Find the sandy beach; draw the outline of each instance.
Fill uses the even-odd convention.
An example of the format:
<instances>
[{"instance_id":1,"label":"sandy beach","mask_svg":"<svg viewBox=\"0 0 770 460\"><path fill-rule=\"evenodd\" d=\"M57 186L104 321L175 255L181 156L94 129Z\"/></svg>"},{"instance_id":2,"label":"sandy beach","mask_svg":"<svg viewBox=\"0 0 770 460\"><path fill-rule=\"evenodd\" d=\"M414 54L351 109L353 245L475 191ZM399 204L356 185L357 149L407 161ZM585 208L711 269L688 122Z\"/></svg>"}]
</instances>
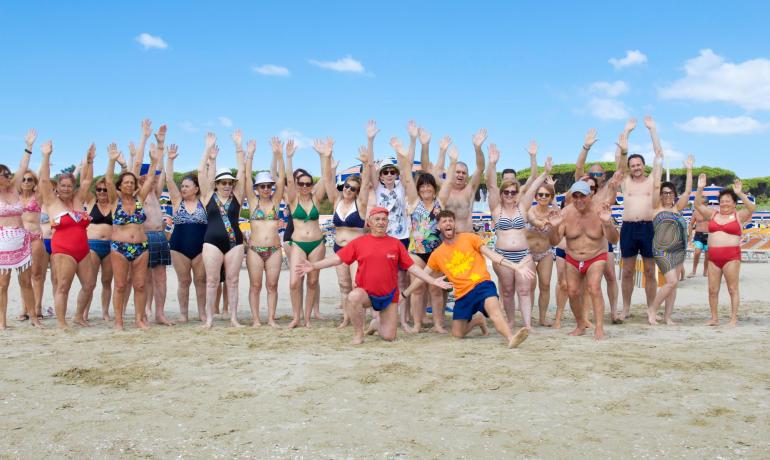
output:
<instances>
[{"instance_id":1,"label":"sandy beach","mask_svg":"<svg viewBox=\"0 0 770 460\"><path fill-rule=\"evenodd\" d=\"M681 283L674 315L678 325L652 327L645 324L642 289L635 289L633 318L624 325L607 325L608 340L596 344L590 335L576 338L565 335L575 323L567 311L563 330L540 328L517 350L507 350L498 334L459 340L434 334L405 335L401 330L394 344L370 337L362 347L350 347L351 330L336 330L340 315L335 271L323 271L321 307L325 320L314 322L314 329L285 330L289 315L288 272L284 270L279 283L279 313L282 329L233 329L220 317L211 331L200 330L198 321L169 328L155 325L146 333L133 328L133 306L129 307L126 332L116 333L101 319L98 302L90 310L94 327L57 331L54 319L46 319L43 332L15 320L19 312L19 290L14 278L9 295L9 330L0 333L3 362L0 372L0 458L170 458L384 458L575 457L766 458L770 448L770 302L766 301L770 264L743 264L740 323L737 328L703 326L708 317L705 277L689 279ZM174 272L170 268L167 309L172 319L178 315ZM241 272L241 323L250 322L246 300L247 272ZM727 323L727 291L723 286L720 318ZM70 315L79 286L75 281L70 298ZM49 287L43 307L52 306ZM264 322L266 312L263 292L261 313Z\"/></svg>"}]
</instances>

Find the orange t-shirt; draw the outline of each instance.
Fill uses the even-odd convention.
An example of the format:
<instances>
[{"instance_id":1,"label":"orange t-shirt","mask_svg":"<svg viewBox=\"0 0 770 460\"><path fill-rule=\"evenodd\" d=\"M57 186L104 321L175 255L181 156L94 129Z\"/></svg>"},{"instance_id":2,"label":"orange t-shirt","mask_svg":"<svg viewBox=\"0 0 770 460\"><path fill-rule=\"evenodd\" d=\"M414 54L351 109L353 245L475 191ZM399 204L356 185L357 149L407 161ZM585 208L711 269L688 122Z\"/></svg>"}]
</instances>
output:
<instances>
[{"instance_id":1,"label":"orange t-shirt","mask_svg":"<svg viewBox=\"0 0 770 460\"><path fill-rule=\"evenodd\" d=\"M432 252L427 264L433 271L442 272L454 286L455 294L455 299L459 299L472 290L475 286L484 281L492 280L486 266L486 261L479 248L484 244L482 239L474 233L458 233L452 244L444 242Z\"/></svg>"}]
</instances>

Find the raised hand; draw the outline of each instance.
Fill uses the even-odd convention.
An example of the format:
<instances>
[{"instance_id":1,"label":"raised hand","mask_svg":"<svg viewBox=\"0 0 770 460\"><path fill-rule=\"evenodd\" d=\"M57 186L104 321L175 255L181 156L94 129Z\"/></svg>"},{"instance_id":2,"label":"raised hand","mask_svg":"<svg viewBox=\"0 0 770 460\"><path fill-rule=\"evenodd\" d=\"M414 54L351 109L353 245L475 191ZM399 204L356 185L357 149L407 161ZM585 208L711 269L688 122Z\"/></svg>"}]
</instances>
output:
<instances>
[{"instance_id":1,"label":"raised hand","mask_svg":"<svg viewBox=\"0 0 770 460\"><path fill-rule=\"evenodd\" d=\"M44 143L41 147L41 151L42 155L46 156L50 156L52 152L52 141L49 140Z\"/></svg>"},{"instance_id":2,"label":"raised hand","mask_svg":"<svg viewBox=\"0 0 770 460\"><path fill-rule=\"evenodd\" d=\"M548 214L548 221L553 228L557 228L563 221L563 217L560 209L551 209Z\"/></svg>"},{"instance_id":3,"label":"raised hand","mask_svg":"<svg viewBox=\"0 0 770 460\"><path fill-rule=\"evenodd\" d=\"M293 139L288 139L286 145L286 154L287 158L291 158L294 154L296 150L296 147Z\"/></svg>"},{"instance_id":4,"label":"raised hand","mask_svg":"<svg viewBox=\"0 0 770 460\"><path fill-rule=\"evenodd\" d=\"M554 179L552 175L547 175L545 179L545 184L550 185L550 186L555 188L555 185L557 181L557 179Z\"/></svg>"},{"instance_id":5,"label":"raised hand","mask_svg":"<svg viewBox=\"0 0 770 460\"><path fill-rule=\"evenodd\" d=\"M419 129L417 125L414 120L410 120L407 125L407 131L411 139L415 139L418 135L419 133Z\"/></svg>"},{"instance_id":6,"label":"raised hand","mask_svg":"<svg viewBox=\"0 0 770 460\"><path fill-rule=\"evenodd\" d=\"M158 130L155 134L156 142L157 140L157 146L160 150L163 148L167 131L167 126L165 125L161 125Z\"/></svg>"},{"instance_id":7,"label":"raised hand","mask_svg":"<svg viewBox=\"0 0 770 460\"><path fill-rule=\"evenodd\" d=\"M391 138L390 143L391 147L395 150L394 151L398 153L403 152L403 148L402 143L399 138L395 136Z\"/></svg>"},{"instance_id":8,"label":"raised hand","mask_svg":"<svg viewBox=\"0 0 770 460\"><path fill-rule=\"evenodd\" d=\"M325 157L331 155L332 150L332 146L325 141L321 139L315 139L313 143L314 150L320 155Z\"/></svg>"},{"instance_id":9,"label":"raised hand","mask_svg":"<svg viewBox=\"0 0 770 460\"><path fill-rule=\"evenodd\" d=\"M583 148L588 151L597 140L596 135L596 129L594 128L590 128L586 134L584 140L584 144Z\"/></svg>"},{"instance_id":10,"label":"raised hand","mask_svg":"<svg viewBox=\"0 0 770 460\"><path fill-rule=\"evenodd\" d=\"M367 137L369 140L373 140L379 132L380 131L377 127L377 124L375 120L369 120L366 127L366 131Z\"/></svg>"},{"instance_id":11,"label":"raised hand","mask_svg":"<svg viewBox=\"0 0 770 460\"><path fill-rule=\"evenodd\" d=\"M178 146L175 144L170 144L167 150L168 157L171 161L172 160L176 159L178 155Z\"/></svg>"},{"instance_id":12,"label":"raised hand","mask_svg":"<svg viewBox=\"0 0 770 460\"><path fill-rule=\"evenodd\" d=\"M232 135L232 139L237 150L243 149L242 148L242 131L239 129L235 129Z\"/></svg>"},{"instance_id":13,"label":"raised hand","mask_svg":"<svg viewBox=\"0 0 770 460\"><path fill-rule=\"evenodd\" d=\"M270 143L271 149L274 155L281 155L283 151L283 144L279 137L273 137L270 139Z\"/></svg>"},{"instance_id":14,"label":"raised hand","mask_svg":"<svg viewBox=\"0 0 770 460\"><path fill-rule=\"evenodd\" d=\"M459 153L457 147L453 145L450 149L449 148L448 155L451 161L456 162L459 156Z\"/></svg>"},{"instance_id":15,"label":"raised hand","mask_svg":"<svg viewBox=\"0 0 770 460\"><path fill-rule=\"evenodd\" d=\"M440 288L444 290L447 290L452 289L453 285L450 283L446 281L446 276L441 276L443 277L435 278L431 284Z\"/></svg>"},{"instance_id":16,"label":"raised hand","mask_svg":"<svg viewBox=\"0 0 770 460\"><path fill-rule=\"evenodd\" d=\"M332 156L331 159L332 157L331 169L334 171L336 171L336 169L339 165L340 161Z\"/></svg>"},{"instance_id":17,"label":"raised hand","mask_svg":"<svg viewBox=\"0 0 770 460\"><path fill-rule=\"evenodd\" d=\"M483 144L487 137L487 130L486 128L482 128L472 137L473 144L475 148L481 148L482 144Z\"/></svg>"},{"instance_id":18,"label":"raised hand","mask_svg":"<svg viewBox=\"0 0 770 460\"><path fill-rule=\"evenodd\" d=\"M697 186L700 189L704 188L707 184L707 177L705 173L701 173L698 177Z\"/></svg>"},{"instance_id":19,"label":"raised hand","mask_svg":"<svg viewBox=\"0 0 770 460\"><path fill-rule=\"evenodd\" d=\"M25 141L27 148L27 150L31 150L34 143L37 137L37 134L35 129L29 129L25 136Z\"/></svg>"},{"instance_id":20,"label":"raised hand","mask_svg":"<svg viewBox=\"0 0 770 460\"><path fill-rule=\"evenodd\" d=\"M624 132L619 135L618 142L616 142L616 145L620 148L621 152L628 152L628 138L626 133Z\"/></svg>"},{"instance_id":21,"label":"raised hand","mask_svg":"<svg viewBox=\"0 0 770 460\"><path fill-rule=\"evenodd\" d=\"M145 138L149 138L152 133L151 123L152 123L150 119L144 119L142 122L142 136Z\"/></svg>"},{"instance_id":22,"label":"raised hand","mask_svg":"<svg viewBox=\"0 0 770 460\"><path fill-rule=\"evenodd\" d=\"M528 146L527 151L530 156L534 156L536 155L538 150L538 145L535 139L531 140Z\"/></svg>"},{"instance_id":23,"label":"raised hand","mask_svg":"<svg viewBox=\"0 0 770 460\"><path fill-rule=\"evenodd\" d=\"M544 165L546 174L550 174L551 171L553 167L553 163L552 158L551 156L548 156Z\"/></svg>"},{"instance_id":24,"label":"raised hand","mask_svg":"<svg viewBox=\"0 0 770 460\"><path fill-rule=\"evenodd\" d=\"M358 158L362 163L366 163L368 160L368 148L365 146L360 146L358 150L359 153Z\"/></svg>"},{"instance_id":25,"label":"raised hand","mask_svg":"<svg viewBox=\"0 0 770 460\"><path fill-rule=\"evenodd\" d=\"M217 157L219 152L219 148L217 144L213 144L209 149L208 152L208 158L211 160L215 160Z\"/></svg>"},{"instance_id":26,"label":"raised hand","mask_svg":"<svg viewBox=\"0 0 770 460\"><path fill-rule=\"evenodd\" d=\"M112 143L108 145L108 155L110 160L116 161L119 157L120 153L119 151L116 143Z\"/></svg>"},{"instance_id":27,"label":"raised hand","mask_svg":"<svg viewBox=\"0 0 770 460\"><path fill-rule=\"evenodd\" d=\"M742 192L742 181L738 178L736 178L733 185L733 190L735 193L740 195Z\"/></svg>"},{"instance_id":28,"label":"raised hand","mask_svg":"<svg viewBox=\"0 0 770 460\"><path fill-rule=\"evenodd\" d=\"M609 203L604 203L602 204L600 210L599 208L598 216L603 223L606 223L610 221L611 217L611 212Z\"/></svg>"},{"instance_id":29,"label":"raised hand","mask_svg":"<svg viewBox=\"0 0 770 460\"><path fill-rule=\"evenodd\" d=\"M122 152L119 151L118 157L117 159L117 163L121 165L121 167L126 168L127 166L126 162L123 156Z\"/></svg>"},{"instance_id":30,"label":"raised hand","mask_svg":"<svg viewBox=\"0 0 770 460\"><path fill-rule=\"evenodd\" d=\"M251 158L253 158L253 156L256 150L256 142L254 139L250 139L247 143L246 154Z\"/></svg>"},{"instance_id":31,"label":"raised hand","mask_svg":"<svg viewBox=\"0 0 770 460\"><path fill-rule=\"evenodd\" d=\"M693 155L688 155L687 159L684 162L684 167L688 170L692 170L694 163L694 159Z\"/></svg>"},{"instance_id":32,"label":"raised hand","mask_svg":"<svg viewBox=\"0 0 770 460\"><path fill-rule=\"evenodd\" d=\"M449 136L444 136L440 141L439 145L439 149L442 151L446 151L452 143L451 137Z\"/></svg>"},{"instance_id":33,"label":"raised hand","mask_svg":"<svg viewBox=\"0 0 770 460\"><path fill-rule=\"evenodd\" d=\"M129 143L129 151L131 156L136 156L136 147L132 140Z\"/></svg>"},{"instance_id":34,"label":"raised hand","mask_svg":"<svg viewBox=\"0 0 770 460\"><path fill-rule=\"evenodd\" d=\"M206 136L205 141L205 146L207 151L211 150L214 146L216 142L216 136L217 135L212 132L208 132Z\"/></svg>"},{"instance_id":35,"label":"raised hand","mask_svg":"<svg viewBox=\"0 0 770 460\"><path fill-rule=\"evenodd\" d=\"M150 156L152 163L158 164L161 160L163 155L163 150L159 148L154 144L150 143Z\"/></svg>"},{"instance_id":36,"label":"raised hand","mask_svg":"<svg viewBox=\"0 0 770 460\"><path fill-rule=\"evenodd\" d=\"M424 145L429 143L431 139L431 133L423 128L418 128L420 142Z\"/></svg>"},{"instance_id":37,"label":"raised hand","mask_svg":"<svg viewBox=\"0 0 770 460\"><path fill-rule=\"evenodd\" d=\"M625 125L624 129L624 133L625 132L627 136L633 129L635 129L637 122L636 118L631 117L633 118L629 118Z\"/></svg>"},{"instance_id":38,"label":"raised hand","mask_svg":"<svg viewBox=\"0 0 770 460\"><path fill-rule=\"evenodd\" d=\"M619 187L621 182L623 178L623 174L620 170L616 170L608 183L611 186L615 188Z\"/></svg>"},{"instance_id":39,"label":"raised hand","mask_svg":"<svg viewBox=\"0 0 770 460\"><path fill-rule=\"evenodd\" d=\"M96 148L94 143L92 143L89 147L86 157L88 162L92 163L95 157L96 152Z\"/></svg>"},{"instance_id":40,"label":"raised hand","mask_svg":"<svg viewBox=\"0 0 770 460\"><path fill-rule=\"evenodd\" d=\"M489 146L488 155L490 164L491 163L496 163L499 161L500 153L496 145L497 144L491 143Z\"/></svg>"},{"instance_id":41,"label":"raised hand","mask_svg":"<svg viewBox=\"0 0 770 460\"><path fill-rule=\"evenodd\" d=\"M644 123L648 130L652 130L656 129L656 124L652 117L648 115L649 116L645 116L644 121Z\"/></svg>"}]
</instances>

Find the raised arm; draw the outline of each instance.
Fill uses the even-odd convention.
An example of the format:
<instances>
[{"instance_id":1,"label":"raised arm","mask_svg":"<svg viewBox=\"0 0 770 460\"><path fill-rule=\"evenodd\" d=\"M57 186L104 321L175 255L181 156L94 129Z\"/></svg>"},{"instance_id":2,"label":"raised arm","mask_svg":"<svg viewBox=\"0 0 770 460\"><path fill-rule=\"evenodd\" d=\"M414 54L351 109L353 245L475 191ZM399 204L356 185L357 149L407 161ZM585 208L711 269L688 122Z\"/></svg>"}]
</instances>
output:
<instances>
[{"instance_id":1,"label":"raised arm","mask_svg":"<svg viewBox=\"0 0 770 460\"><path fill-rule=\"evenodd\" d=\"M92 143L87 151L85 159L85 165L76 197L76 199L81 203L86 202L90 193L90 188L94 178L93 163L95 156L95 144Z\"/></svg>"},{"instance_id":2,"label":"raised arm","mask_svg":"<svg viewBox=\"0 0 770 460\"><path fill-rule=\"evenodd\" d=\"M497 183L497 173L496 166L500 156L500 153L495 143L491 143L488 150L489 160L487 167L486 179L487 193L490 210L496 208L499 203L499 187Z\"/></svg>"},{"instance_id":3,"label":"raised arm","mask_svg":"<svg viewBox=\"0 0 770 460\"><path fill-rule=\"evenodd\" d=\"M637 122L636 118L632 118L634 117L628 119L624 127L623 134L625 134L625 150L627 154L627 140L631 132L635 129ZM617 145L615 156L616 170L621 170L621 164L625 164L626 160L622 154L623 149L620 142L615 144Z\"/></svg>"},{"instance_id":4,"label":"raised arm","mask_svg":"<svg viewBox=\"0 0 770 460\"><path fill-rule=\"evenodd\" d=\"M25 136L25 150L16 173L13 178L12 185L12 190L19 190L21 185L22 178L28 169L33 147L37 136L35 129L30 129Z\"/></svg>"},{"instance_id":5,"label":"raised arm","mask_svg":"<svg viewBox=\"0 0 770 460\"><path fill-rule=\"evenodd\" d=\"M653 179L653 188L652 192L653 200L652 205L653 209L657 209L660 205L660 189L662 181L662 172L663 154L662 150L656 150L653 165L652 175Z\"/></svg>"},{"instance_id":6,"label":"raised arm","mask_svg":"<svg viewBox=\"0 0 770 460\"><path fill-rule=\"evenodd\" d=\"M688 206L689 202L689 197L692 190L692 185L693 179L692 174L692 170L694 162L694 157L690 154L687 159L683 162L686 169L686 179L685 190L680 196L676 206L679 211L681 211Z\"/></svg>"},{"instance_id":7,"label":"raised arm","mask_svg":"<svg viewBox=\"0 0 770 460\"><path fill-rule=\"evenodd\" d=\"M146 142L149 138L152 133L151 123L151 119L144 119L142 122L142 131L139 146L136 152L135 160L133 162L133 167L132 172L138 177L140 172L141 166L143 162L143 158Z\"/></svg>"},{"instance_id":8,"label":"raised arm","mask_svg":"<svg viewBox=\"0 0 770 460\"><path fill-rule=\"evenodd\" d=\"M416 123L412 120L410 120L407 125L407 129L410 139L408 154L408 156L413 162L416 152L416 146L417 138L419 134L419 129Z\"/></svg>"},{"instance_id":9,"label":"raised arm","mask_svg":"<svg viewBox=\"0 0 770 460\"><path fill-rule=\"evenodd\" d=\"M174 161L178 155L178 146L174 144L170 144L168 148L166 163L166 184L172 204L173 208L177 208L182 199L181 194L174 180Z\"/></svg>"},{"instance_id":10,"label":"raised arm","mask_svg":"<svg viewBox=\"0 0 770 460\"><path fill-rule=\"evenodd\" d=\"M41 165L39 173L39 190L44 204L51 204L56 197L54 193L52 184L50 180L50 156L52 152L52 143L50 140L42 144L41 149Z\"/></svg>"},{"instance_id":11,"label":"raised arm","mask_svg":"<svg viewBox=\"0 0 770 460\"><path fill-rule=\"evenodd\" d=\"M558 246L564 236L565 230L563 223L563 210L557 209L552 209L549 211L548 222L552 226L552 230L549 234L549 244L554 247Z\"/></svg>"},{"instance_id":12,"label":"raised arm","mask_svg":"<svg viewBox=\"0 0 770 460\"><path fill-rule=\"evenodd\" d=\"M738 212L738 217L742 225L751 220L756 207L755 203L751 202L746 194L742 191L742 182L740 179L736 178L733 185L733 190L743 202L744 208Z\"/></svg>"},{"instance_id":13,"label":"raised arm","mask_svg":"<svg viewBox=\"0 0 770 460\"><path fill-rule=\"evenodd\" d=\"M324 186L326 189L326 193L332 205L334 205L337 200L341 198L341 192L337 189L336 182L337 172L337 168L339 161L335 159L332 154L330 161L331 165L328 177L322 177L319 182L323 182Z\"/></svg>"},{"instance_id":14,"label":"raised arm","mask_svg":"<svg viewBox=\"0 0 770 460\"><path fill-rule=\"evenodd\" d=\"M245 192L245 154L242 145L242 133L240 129L236 129L232 135L232 139L234 143L236 152L236 166L237 170L236 175L236 184L233 190L233 194L238 201L242 203Z\"/></svg>"},{"instance_id":15,"label":"raised arm","mask_svg":"<svg viewBox=\"0 0 770 460\"><path fill-rule=\"evenodd\" d=\"M487 137L487 132L486 128L482 128L474 135L472 140L473 142L476 159L476 169L473 173L470 179L471 191L474 195L480 184L481 178L484 173L485 165L485 160L482 146Z\"/></svg>"},{"instance_id":16,"label":"raised arm","mask_svg":"<svg viewBox=\"0 0 770 460\"><path fill-rule=\"evenodd\" d=\"M390 142L390 143L396 154L400 172L400 179L406 195L407 203L407 207L411 207L412 204L416 203L419 197L414 180L411 173L411 163L407 152L404 151L402 143L397 137L393 137Z\"/></svg>"},{"instance_id":17,"label":"raised arm","mask_svg":"<svg viewBox=\"0 0 770 460\"><path fill-rule=\"evenodd\" d=\"M359 213L361 216L365 216L368 202L369 189L371 188L370 171L372 168L372 159L369 155L369 151L367 147L361 146L359 149L359 155L358 159L360 160L362 165L361 178L361 189L358 194L358 201Z\"/></svg>"},{"instance_id":18,"label":"raised arm","mask_svg":"<svg viewBox=\"0 0 770 460\"><path fill-rule=\"evenodd\" d=\"M538 169L537 160L537 156L538 146L535 140L532 140L529 145L527 149L530 159L530 174L525 183L521 188L520 194L523 193L530 188L537 174Z\"/></svg>"},{"instance_id":19,"label":"raised arm","mask_svg":"<svg viewBox=\"0 0 770 460\"><path fill-rule=\"evenodd\" d=\"M452 186L452 180L445 180L442 184L438 195L439 201L445 206L448 201L450 194ZM448 156L449 154L450 162L448 172L448 177L454 177L456 170L458 157L459 155L457 148L453 145L449 150Z\"/></svg>"},{"instance_id":20,"label":"raised arm","mask_svg":"<svg viewBox=\"0 0 770 460\"><path fill-rule=\"evenodd\" d=\"M244 162L244 196L245 196L250 208L257 203L257 197L254 191L253 180L253 159L256 148L256 142L250 139L247 143L247 147Z\"/></svg>"},{"instance_id":21,"label":"raised arm","mask_svg":"<svg viewBox=\"0 0 770 460\"><path fill-rule=\"evenodd\" d=\"M375 120L370 120L367 125L366 129L367 139L367 143L368 155L372 162L374 159L374 140L379 131ZM376 168L370 168L370 183L374 185L378 183L379 178L377 176L378 172L377 172Z\"/></svg>"},{"instance_id":22,"label":"raised arm","mask_svg":"<svg viewBox=\"0 0 770 460\"><path fill-rule=\"evenodd\" d=\"M420 159L421 167L421 171L427 173L432 170L432 165L430 160L429 151L429 146L431 138L431 133L423 128L418 128L418 135L421 145L421 155Z\"/></svg>"},{"instance_id":23,"label":"raised arm","mask_svg":"<svg viewBox=\"0 0 770 460\"><path fill-rule=\"evenodd\" d=\"M539 188L543 183L550 173L553 165L550 155L546 160L544 167L544 172L538 175L520 199L519 205L522 215L526 216L531 206L535 194ZM537 171L537 168L533 171Z\"/></svg>"},{"instance_id":24,"label":"raised arm","mask_svg":"<svg viewBox=\"0 0 770 460\"><path fill-rule=\"evenodd\" d=\"M214 190L214 182L216 162L216 155L219 151L216 147L216 135L210 131L206 137L204 150L198 170L198 175L201 197L204 197L204 202L207 202L210 195Z\"/></svg>"},{"instance_id":25,"label":"raised arm","mask_svg":"<svg viewBox=\"0 0 770 460\"><path fill-rule=\"evenodd\" d=\"M654 152L662 151L662 149L659 138L657 132L656 124L651 116L646 116L644 120L645 125L648 129L651 137Z\"/></svg>"},{"instance_id":26,"label":"raised arm","mask_svg":"<svg viewBox=\"0 0 770 460\"><path fill-rule=\"evenodd\" d=\"M712 216L712 210L707 206L703 204L703 190L706 185L707 181L707 177L705 173L701 173L698 178L696 196L693 204L696 210L700 213L702 217L706 220L710 219Z\"/></svg>"},{"instance_id":27,"label":"raised arm","mask_svg":"<svg viewBox=\"0 0 770 460\"><path fill-rule=\"evenodd\" d=\"M107 190L109 202L111 204L115 203L117 199L117 192L114 177L114 167L117 160L120 155L120 152L117 147L117 143L111 143L108 147L108 157L107 168L105 174L105 182Z\"/></svg>"},{"instance_id":28,"label":"raised arm","mask_svg":"<svg viewBox=\"0 0 770 460\"><path fill-rule=\"evenodd\" d=\"M618 151L619 156L617 158L617 170L625 177L628 172L628 166L627 162L628 158L628 135L624 132L619 135L618 141L616 144Z\"/></svg>"},{"instance_id":29,"label":"raised arm","mask_svg":"<svg viewBox=\"0 0 770 460\"><path fill-rule=\"evenodd\" d=\"M329 180L328 177L330 175L331 163L331 158L334 144L334 140L332 137L328 137L325 141L321 139L316 139L314 142L314 148L319 155L321 163L321 180ZM321 202L326 194L326 187L323 186L313 190L313 196L317 202ZM333 200L333 196L329 198Z\"/></svg>"},{"instance_id":30,"label":"raised arm","mask_svg":"<svg viewBox=\"0 0 770 460\"><path fill-rule=\"evenodd\" d=\"M610 207L608 203L602 203L598 215L602 224L602 229L605 237L609 242L613 244L617 244L619 240L619 233L612 219Z\"/></svg>"},{"instance_id":31,"label":"raised arm","mask_svg":"<svg viewBox=\"0 0 770 460\"><path fill-rule=\"evenodd\" d=\"M581 179L585 173L585 164L589 150L596 141L596 128L590 128L586 134L584 139L584 143L578 156L576 163L575 178L575 182Z\"/></svg>"},{"instance_id":32,"label":"raised arm","mask_svg":"<svg viewBox=\"0 0 770 460\"><path fill-rule=\"evenodd\" d=\"M445 136L440 140L439 147L439 153L437 161L434 167L431 172L433 174L438 186L441 186L444 180L443 176L445 171L445 163L446 153L448 149L452 142L451 137Z\"/></svg>"},{"instance_id":33,"label":"raised arm","mask_svg":"<svg viewBox=\"0 0 770 460\"><path fill-rule=\"evenodd\" d=\"M156 183L159 177L155 175L155 171L162 160L164 147L161 142L157 145L150 143L150 158L151 162L147 177L138 194L138 199L143 202L149 194L156 187Z\"/></svg>"},{"instance_id":34,"label":"raised arm","mask_svg":"<svg viewBox=\"0 0 770 460\"><path fill-rule=\"evenodd\" d=\"M285 189L285 169L283 163L283 144L278 137L273 137L271 140L271 149L273 153L273 162L276 166L277 178L274 174L272 177L276 180L276 188L273 197L273 203L276 208L279 206L283 198L283 194ZM286 145L291 144L293 149L293 141L289 140Z\"/></svg>"},{"instance_id":35,"label":"raised arm","mask_svg":"<svg viewBox=\"0 0 770 460\"><path fill-rule=\"evenodd\" d=\"M296 150L293 140L289 139L286 145L286 173L285 175L287 184L285 192L286 196L287 205L295 200L297 193L293 170L293 156Z\"/></svg>"}]
</instances>

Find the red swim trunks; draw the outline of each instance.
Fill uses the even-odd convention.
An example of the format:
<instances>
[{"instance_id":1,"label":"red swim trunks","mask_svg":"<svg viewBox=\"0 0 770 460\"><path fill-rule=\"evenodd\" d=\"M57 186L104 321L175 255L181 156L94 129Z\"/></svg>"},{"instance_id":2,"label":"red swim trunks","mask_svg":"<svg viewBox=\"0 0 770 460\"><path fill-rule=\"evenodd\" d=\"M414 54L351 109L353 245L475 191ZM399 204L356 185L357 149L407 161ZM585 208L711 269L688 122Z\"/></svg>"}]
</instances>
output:
<instances>
[{"instance_id":1,"label":"red swim trunks","mask_svg":"<svg viewBox=\"0 0 770 460\"><path fill-rule=\"evenodd\" d=\"M585 274L592 264L598 261L607 261L607 254L608 253L604 252L593 258L588 260L583 261L579 261L575 259L568 254L566 256L566 262L570 264L576 268L581 274Z\"/></svg>"}]
</instances>

